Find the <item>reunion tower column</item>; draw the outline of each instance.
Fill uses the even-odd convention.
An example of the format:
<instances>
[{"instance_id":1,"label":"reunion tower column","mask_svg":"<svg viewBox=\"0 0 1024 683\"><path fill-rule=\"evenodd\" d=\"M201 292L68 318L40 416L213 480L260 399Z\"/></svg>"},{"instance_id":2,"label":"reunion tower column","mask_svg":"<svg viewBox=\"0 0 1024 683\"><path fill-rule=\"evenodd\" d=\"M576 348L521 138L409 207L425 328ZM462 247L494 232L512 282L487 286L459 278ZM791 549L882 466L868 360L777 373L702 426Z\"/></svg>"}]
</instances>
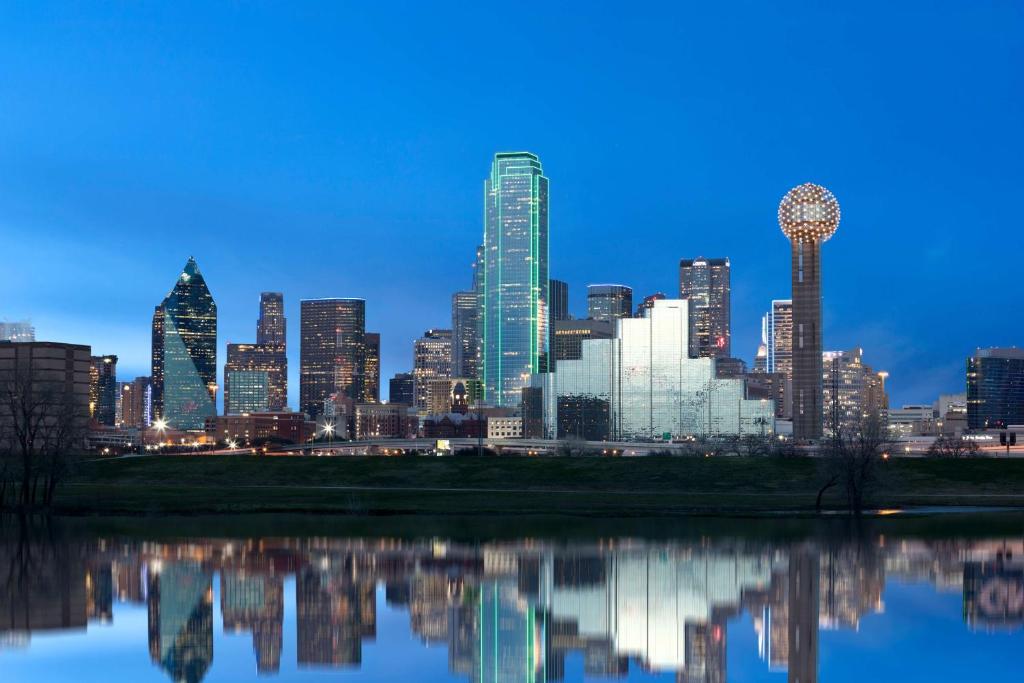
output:
<instances>
[{"instance_id":1,"label":"reunion tower column","mask_svg":"<svg viewBox=\"0 0 1024 683\"><path fill-rule=\"evenodd\" d=\"M793 432L795 440L802 441L820 439L823 431L823 395L821 285L821 245L833 235L839 224L840 212L837 200L828 189L807 182L789 191L779 205L778 218L782 231L791 242L792 260L792 370Z\"/></svg>"}]
</instances>

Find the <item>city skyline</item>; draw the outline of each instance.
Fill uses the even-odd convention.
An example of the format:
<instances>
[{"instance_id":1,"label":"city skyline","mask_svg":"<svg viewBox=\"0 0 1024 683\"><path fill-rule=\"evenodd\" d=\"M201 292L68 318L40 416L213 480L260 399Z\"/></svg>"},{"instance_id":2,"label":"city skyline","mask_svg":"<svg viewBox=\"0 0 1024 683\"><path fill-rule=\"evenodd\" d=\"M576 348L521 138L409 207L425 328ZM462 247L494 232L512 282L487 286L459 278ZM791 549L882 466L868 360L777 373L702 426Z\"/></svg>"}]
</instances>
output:
<instances>
[{"instance_id":1,"label":"city skyline","mask_svg":"<svg viewBox=\"0 0 1024 683\"><path fill-rule=\"evenodd\" d=\"M287 86L268 60L286 59L279 51L254 56L233 40L219 48L209 29L237 17L242 42L268 19L256 10L208 10L187 24L200 30L186 46L182 17L172 10L84 10L64 28L59 46L29 65L16 47L42 45L51 27L30 9L10 13L3 50L17 92L1 140L9 181L0 188L0 226L12 245L12 273L0 320L32 319L39 339L89 344L96 355L118 355L121 380L148 374L148 316L182 261L195 254L219 305L217 357L226 359L226 344L252 341L252 311L261 291L284 291L290 339L298 340L299 300L322 297L366 298L366 329L381 331L381 378L408 370L409 348L421 330L449 325L451 293L463 290L481 234L480 182L495 151L529 149L542 158L551 183L551 277L568 283L577 318L589 283L621 282L632 287L637 300L655 291L673 292L677 259L703 254L727 256L732 264L732 354L753 363L761 315L773 299L789 298L785 241L772 223L777 198L798 182L820 182L844 201L844 227L831 246L823 283L824 349L864 348L875 366L891 372L892 405L929 401L937 394L963 390L963 361L978 347L1010 347L1022 338L1022 323L1002 313L1018 286L1003 269L971 268L972 287L948 286L967 273L957 240L967 225L976 241L997 243L1014 217L1012 203L988 201L1019 188L1024 137L1016 125L1024 103L1011 68L1020 43L998 27L1012 25L1020 9L988 7L936 14L888 7L886 27L870 22L871 11L813 10L756 17L730 37L698 30L722 21L715 8L657 27L598 11L567 33L542 25L530 37L538 52L566 62L533 81L544 117L522 117L517 107L495 111L499 79L474 80L482 72L516 73L485 46L518 28L518 22L475 37L472 26L494 23L485 9L475 9L451 27L482 60L441 90L453 98L412 123L409 100L432 82L428 74L454 61L443 32L413 53L401 26L385 39L403 47L382 66L399 78L398 87L377 85L375 68L350 84L367 106L337 96L312 104L331 82L330 69L381 51L380 37L366 36L311 65L298 81L303 94L237 119L238 107ZM163 96L154 93L171 74L136 40L121 53L93 52L91 36L106 12L117 12L127 32L159 32L188 66L210 58L224 81L235 79L239 55L256 59L256 83L220 90L221 83L186 67ZM824 21L846 26L827 55L784 41ZM51 81L82 95L82 117L54 119L53 95L32 84ZM563 59L592 39L621 29L624 45L583 63ZM293 254L280 247L290 233L312 235L325 247ZM323 21L300 55L330 44L340 22ZM813 82L807 92L779 92L778 81L793 69ZM298 345L289 349L289 405L298 408ZM111 78L129 63L140 65L132 89ZM933 333L951 311L974 322ZM39 261L44 248L60 266L45 276ZM886 254L876 277L862 277L873 256ZM648 52L635 55L628 48L649 30ZM67 79L83 78L99 86L91 97ZM291 15L282 24L304 31L311 20ZM954 56L940 48L953 35L963 48ZM567 81L595 91L561 93ZM361 25L373 17L327 15ZM951 76L966 75L955 92L945 87ZM454 89L489 104L487 113ZM607 164L607 145L615 147L616 164ZM540 66L539 55L514 68ZM807 118L812 103L823 116ZM596 104L616 100L606 113Z\"/></svg>"}]
</instances>

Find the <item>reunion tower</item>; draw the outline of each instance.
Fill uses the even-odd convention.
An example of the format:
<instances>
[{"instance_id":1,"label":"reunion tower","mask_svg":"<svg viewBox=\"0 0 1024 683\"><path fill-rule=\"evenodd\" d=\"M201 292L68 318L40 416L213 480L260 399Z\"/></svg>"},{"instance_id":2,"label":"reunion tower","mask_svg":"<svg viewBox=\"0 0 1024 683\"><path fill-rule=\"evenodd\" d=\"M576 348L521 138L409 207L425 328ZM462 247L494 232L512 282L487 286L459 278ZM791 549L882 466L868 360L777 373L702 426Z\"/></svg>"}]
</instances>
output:
<instances>
[{"instance_id":1,"label":"reunion tower","mask_svg":"<svg viewBox=\"0 0 1024 683\"><path fill-rule=\"evenodd\" d=\"M779 204L778 219L782 231L791 242L792 264L792 367L793 433L795 440L812 440L821 438L823 430L823 385L821 289L821 268L820 253L821 245L833 235L839 225L840 211L837 200L827 188L810 183L806 183L789 191Z\"/></svg>"}]
</instances>

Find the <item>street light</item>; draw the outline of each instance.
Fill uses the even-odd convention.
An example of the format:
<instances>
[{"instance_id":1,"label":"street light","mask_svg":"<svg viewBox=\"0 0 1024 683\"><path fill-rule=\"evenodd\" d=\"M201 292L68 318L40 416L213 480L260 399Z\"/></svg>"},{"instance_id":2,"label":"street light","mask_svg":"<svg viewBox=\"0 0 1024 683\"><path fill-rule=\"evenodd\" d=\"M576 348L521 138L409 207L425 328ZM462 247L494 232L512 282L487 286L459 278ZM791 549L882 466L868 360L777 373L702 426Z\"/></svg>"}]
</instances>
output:
<instances>
[{"instance_id":1,"label":"street light","mask_svg":"<svg viewBox=\"0 0 1024 683\"><path fill-rule=\"evenodd\" d=\"M328 448L330 448L332 442L333 436L335 429L335 423L325 422L323 429L323 433L328 437Z\"/></svg>"}]
</instances>

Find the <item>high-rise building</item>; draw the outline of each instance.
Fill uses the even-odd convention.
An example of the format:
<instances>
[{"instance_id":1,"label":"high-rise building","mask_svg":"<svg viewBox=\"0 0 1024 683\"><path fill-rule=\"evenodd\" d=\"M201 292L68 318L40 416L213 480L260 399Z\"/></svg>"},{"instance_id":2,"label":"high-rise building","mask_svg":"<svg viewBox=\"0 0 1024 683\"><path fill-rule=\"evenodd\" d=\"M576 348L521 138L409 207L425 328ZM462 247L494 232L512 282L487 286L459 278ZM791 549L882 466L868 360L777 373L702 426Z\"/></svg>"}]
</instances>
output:
<instances>
[{"instance_id":1,"label":"high-rise building","mask_svg":"<svg viewBox=\"0 0 1024 683\"><path fill-rule=\"evenodd\" d=\"M107 355L105 356L92 356L90 360L90 397L89 404L90 418L100 425L115 426L116 422L117 384L116 373L117 355Z\"/></svg>"},{"instance_id":2,"label":"high-rise building","mask_svg":"<svg viewBox=\"0 0 1024 683\"><path fill-rule=\"evenodd\" d=\"M577 360L558 360L555 373L533 376L532 383L544 389L545 431L549 438L577 437L589 440L648 440L694 436L760 434L771 434L774 430L774 406L770 400L746 400L744 379L722 379L715 376L715 360L710 358L690 358L688 354L688 302L684 300L657 300L643 318L628 318L617 321L612 339L588 339L581 342L581 357Z\"/></svg>"},{"instance_id":3,"label":"high-rise building","mask_svg":"<svg viewBox=\"0 0 1024 683\"><path fill-rule=\"evenodd\" d=\"M731 289L730 263L728 258L700 258L694 259L681 259L679 268L680 298L691 301L690 308L689 352L691 357L704 357L725 358L731 355L730 299Z\"/></svg>"},{"instance_id":4,"label":"high-rise building","mask_svg":"<svg viewBox=\"0 0 1024 683\"><path fill-rule=\"evenodd\" d=\"M484 190L485 213L482 296L480 301L482 325L481 359L485 401L498 406L518 405L521 400L521 389L529 383L530 374L547 371L549 346L548 183L538 157L530 152L496 153Z\"/></svg>"},{"instance_id":5,"label":"high-rise building","mask_svg":"<svg viewBox=\"0 0 1024 683\"><path fill-rule=\"evenodd\" d=\"M415 403L415 381L412 373L396 373L389 381L389 403L393 403L411 406Z\"/></svg>"},{"instance_id":6,"label":"high-rise building","mask_svg":"<svg viewBox=\"0 0 1024 683\"><path fill-rule=\"evenodd\" d=\"M352 298L330 298L301 301L300 394L300 410L314 418L320 416L323 411L324 400L334 393L357 402L364 402L365 394L365 300Z\"/></svg>"},{"instance_id":7,"label":"high-rise building","mask_svg":"<svg viewBox=\"0 0 1024 683\"><path fill-rule=\"evenodd\" d=\"M5 397L0 402L0 452L15 452L16 445L10 441L15 425L27 426L24 417L16 417L15 413L22 404L16 400L12 406L11 397L32 396L32 414L40 419L36 439L47 445L37 448L43 452L47 448L79 447L83 445L85 433L89 419L91 350L89 346L47 342L18 342L0 341L0 395Z\"/></svg>"},{"instance_id":8,"label":"high-rise building","mask_svg":"<svg viewBox=\"0 0 1024 683\"><path fill-rule=\"evenodd\" d=\"M224 369L224 414L247 412L283 411L287 405L287 354L283 294L274 292L262 292L260 299L260 314L257 324L257 344L227 344L227 358ZM235 382L245 382L245 398L235 397ZM265 401L259 398L265 395Z\"/></svg>"},{"instance_id":9,"label":"high-rise building","mask_svg":"<svg viewBox=\"0 0 1024 683\"><path fill-rule=\"evenodd\" d=\"M763 326L767 356L766 357L766 371L784 374L788 379L792 380L793 326L793 309L792 300L772 300L771 309L764 317Z\"/></svg>"},{"instance_id":10,"label":"high-rise building","mask_svg":"<svg viewBox=\"0 0 1024 683\"><path fill-rule=\"evenodd\" d=\"M786 193L779 206L778 219L782 231L791 243L792 267L791 271L793 312L792 371L793 433L795 440L813 440L821 437L823 424L821 277L820 246L835 233L840 221L840 210L837 200L828 189L807 182Z\"/></svg>"},{"instance_id":11,"label":"high-rise building","mask_svg":"<svg viewBox=\"0 0 1024 683\"><path fill-rule=\"evenodd\" d=\"M472 290L453 294L452 299L452 327L453 335L451 367L454 374L461 377L477 378L478 374L479 344L479 328L477 296Z\"/></svg>"},{"instance_id":12,"label":"high-rise building","mask_svg":"<svg viewBox=\"0 0 1024 683\"><path fill-rule=\"evenodd\" d=\"M587 286L588 319L597 320L602 320L606 321L632 317L632 289L628 286L616 284L596 284Z\"/></svg>"},{"instance_id":13,"label":"high-rise building","mask_svg":"<svg viewBox=\"0 0 1024 683\"><path fill-rule=\"evenodd\" d=\"M640 318L645 317L647 311L653 308L654 302L658 300L663 300L667 298L666 293L658 292L647 296L637 306L636 312L634 317Z\"/></svg>"},{"instance_id":14,"label":"high-rise building","mask_svg":"<svg viewBox=\"0 0 1024 683\"><path fill-rule=\"evenodd\" d=\"M364 403L380 403L380 333L368 332L365 335L365 380Z\"/></svg>"},{"instance_id":15,"label":"high-rise building","mask_svg":"<svg viewBox=\"0 0 1024 683\"><path fill-rule=\"evenodd\" d=\"M614 331L614 325L611 321L601 320L559 320L553 322L553 355L556 361L569 360L579 360L582 355L582 342L587 339L611 339Z\"/></svg>"},{"instance_id":16,"label":"high-rise building","mask_svg":"<svg viewBox=\"0 0 1024 683\"><path fill-rule=\"evenodd\" d=\"M154 420L161 419L172 429L187 430L204 429L205 419L216 415L216 390L217 307L194 258L190 257L174 286L160 305L156 307L152 324L152 396Z\"/></svg>"},{"instance_id":17,"label":"high-rise building","mask_svg":"<svg viewBox=\"0 0 1024 683\"><path fill-rule=\"evenodd\" d=\"M257 344L286 346L286 319L284 313L284 300L283 293L277 292L262 292L260 298L260 314L257 324Z\"/></svg>"},{"instance_id":18,"label":"high-rise building","mask_svg":"<svg viewBox=\"0 0 1024 683\"><path fill-rule=\"evenodd\" d=\"M563 281L555 279L549 279L549 286L550 308L550 320L554 321L569 320L571 317L569 311L569 288L567 283Z\"/></svg>"},{"instance_id":19,"label":"high-rise building","mask_svg":"<svg viewBox=\"0 0 1024 683\"><path fill-rule=\"evenodd\" d=\"M450 379L452 375L452 353L453 337L452 330L431 329L426 331L423 336L414 342L413 365L413 375L415 382L415 389L414 406L421 411L428 410L430 402L430 381L437 379Z\"/></svg>"},{"instance_id":20,"label":"high-rise building","mask_svg":"<svg viewBox=\"0 0 1024 683\"><path fill-rule=\"evenodd\" d=\"M151 383L149 377L137 377L131 382L121 384L121 425L125 427L142 429L150 426L152 420L151 413Z\"/></svg>"},{"instance_id":21,"label":"high-rise building","mask_svg":"<svg viewBox=\"0 0 1024 683\"><path fill-rule=\"evenodd\" d=\"M823 396L824 416L823 431L829 434L856 434L867 420L887 420L888 400L884 391L882 377L863 362L863 349L857 348L848 351L831 351L823 353Z\"/></svg>"},{"instance_id":22,"label":"high-rise building","mask_svg":"<svg viewBox=\"0 0 1024 683\"><path fill-rule=\"evenodd\" d=\"M990 348L977 350L974 356L967 359L967 424L970 429L1005 428L1011 425L1024 425L1024 349L1012 348Z\"/></svg>"},{"instance_id":23,"label":"high-rise building","mask_svg":"<svg viewBox=\"0 0 1024 683\"><path fill-rule=\"evenodd\" d=\"M35 341L35 329L28 321L17 321L15 322L0 322L0 341L23 342L30 342Z\"/></svg>"}]
</instances>

